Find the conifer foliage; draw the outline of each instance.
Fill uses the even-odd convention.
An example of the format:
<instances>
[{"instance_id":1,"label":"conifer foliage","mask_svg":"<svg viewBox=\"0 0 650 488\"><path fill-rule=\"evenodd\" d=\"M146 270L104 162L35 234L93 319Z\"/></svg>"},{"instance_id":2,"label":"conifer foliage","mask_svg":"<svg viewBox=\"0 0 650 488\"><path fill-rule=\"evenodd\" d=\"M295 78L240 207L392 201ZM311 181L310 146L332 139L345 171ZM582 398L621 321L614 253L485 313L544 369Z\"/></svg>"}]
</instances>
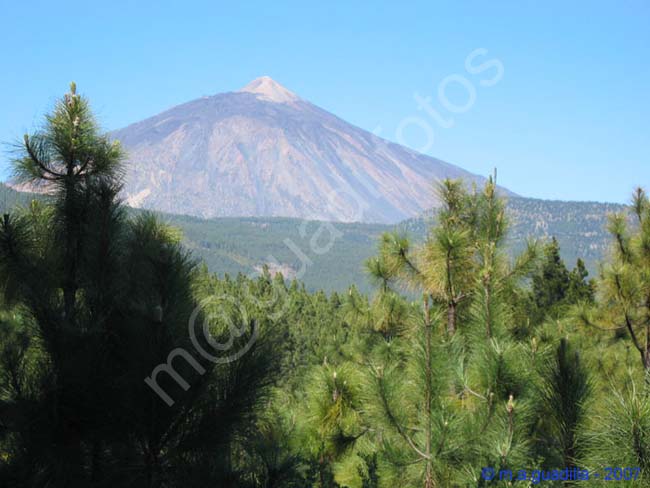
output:
<instances>
[{"instance_id":1,"label":"conifer foliage","mask_svg":"<svg viewBox=\"0 0 650 488\"><path fill-rule=\"evenodd\" d=\"M572 481L553 478L551 470L621 468L616 486L650 486L650 200L641 189L635 193L630 215L611 216L612 252L596 281L591 281L581 259L570 272L561 259L558 241L529 244L513 259L506 250L509 221L504 201L493 178L479 189L447 179L436 189L442 205L432 220L425 240L418 242L397 231L380 236L377 253L365 266L376 292L368 298L353 287L341 294L311 291L264 266L257 277L210 274L183 246L180 233L150 214L125 208L120 201L123 153L119 145L100 132L87 102L72 85L37 132L22 139L14 164L16 179L43 187L47 196L3 215L0 224L0 487L278 488L427 488L512 486L524 470L549 486L571 486Z\"/></svg>"},{"instance_id":2,"label":"conifer foliage","mask_svg":"<svg viewBox=\"0 0 650 488\"><path fill-rule=\"evenodd\" d=\"M7 310L2 319L0 398L1 438L0 485L17 487L62 486L148 486L236 486L236 467L231 458L239 433L244 432L271 378L276 363L264 331L243 360L218 365L197 355L188 332L188 320L197 308L194 262L182 248L174 232L149 214L130 218L116 196L120 191L123 155L119 145L100 133L87 102L72 83L70 92L58 102L39 133L25 137L14 168L18 179L46 186L49 196L44 204L35 204L19 213L5 214L0 225L0 282ZM172 364L178 376L159 374L159 385L175 402L168 406L144 380L159 364L166 364L175 349L185 353ZM246 340L251 325L242 317L235 317L244 332L240 340ZM219 328L216 324L215 338L220 339Z\"/></svg>"},{"instance_id":3,"label":"conifer foliage","mask_svg":"<svg viewBox=\"0 0 650 488\"><path fill-rule=\"evenodd\" d=\"M585 322L600 328L619 331L626 335L637 352L646 376L646 384L650 389L650 201L645 191L640 188L634 193L631 210L634 227L630 226L626 214L615 214L610 217L609 230L614 241L610 261L603 267L601 279L598 284L601 297L596 318L587 314L581 316Z\"/></svg>"}]
</instances>

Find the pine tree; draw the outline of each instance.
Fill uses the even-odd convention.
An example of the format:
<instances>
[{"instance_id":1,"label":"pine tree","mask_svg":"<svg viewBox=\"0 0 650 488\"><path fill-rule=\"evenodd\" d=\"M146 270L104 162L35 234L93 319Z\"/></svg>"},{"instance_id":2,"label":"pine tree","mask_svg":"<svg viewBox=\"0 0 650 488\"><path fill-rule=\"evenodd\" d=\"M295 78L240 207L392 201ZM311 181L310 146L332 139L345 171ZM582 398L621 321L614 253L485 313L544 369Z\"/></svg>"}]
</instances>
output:
<instances>
[{"instance_id":1,"label":"pine tree","mask_svg":"<svg viewBox=\"0 0 650 488\"><path fill-rule=\"evenodd\" d=\"M554 236L549 244L544 247L544 258L540 269L533 277L533 298L535 307L538 313L544 315L550 312L558 304L564 301L567 295L570 282L569 272L560 256L560 247Z\"/></svg>"},{"instance_id":2,"label":"pine tree","mask_svg":"<svg viewBox=\"0 0 650 488\"><path fill-rule=\"evenodd\" d=\"M555 352L540 367L539 395L540 401L536 412L539 420L538 430L540 437L538 449L545 458L546 467L560 469L578 466L585 458L584 445L588 403L591 399L593 392L593 381L585 363L578 351L563 337Z\"/></svg>"},{"instance_id":3,"label":"pine tree","mask_svg":"<svg viewBox=\"0 0 650 488\"><path fill-rule=\"evenodd\" d=\"M609 390L604 400L605 406L603 414L597 417L595 424L589 433L590 440L586 460L592 466L611 466L616 470L621 469L621 479L617 479L617 485L625 487L647 486L650 478L650 396L636 388L632 376L628 378L624 385Z\"/></svg>"},{"instance_id":4,"label":"pine tree","mask_svg":"<svg viewBox=\"0 0 650 488\"><path fill-rule=\"evenodd\" d=\"M531 312L534 324L540 324L546 317L556 318L564 314L570 306L581 304L589 304L594 302L594 283L588 279L588 272L582 259L578 259L573 270L570 273L560 255L560 247L554 236L551 241L545 246L543 260L532 279Z\"/></svg>"},{"instance_id":5,"label":"pine tree","mask_svg":"<svg viewBox=\"0 0 650 488\"><path fill-rule=\"evenodd\" d=\"M119 146L100 133L86 100L77 94L75 84L57 105L40 132L25 138L15 168L17 178L43 186L50 192L45 205L34 204L21 213L5 214L0 225L0 284L7 307L20 313L2 348L0 383L0 423L7 429L1 441L0 484L8 486L146 486L236 486L237 470L231 456L237 445L237 438L248 429L278 368L271 321L256 323L241 306L214 316L197 298L209 298L196 283L195 263L181 246L178 233L146 213L130 219L117 197L121 183L122 153ZM233 323L241 333L233 339L233 347L243 347L252 337L257 339L238 360L215 362L199 354L189 332L202 333L203 318L212 333L198 342L205 350L217 354L208 342L227 343ZM158 367L171 366L175 374L163 370L154 377ZM144 381L148 376L158 387L157 391ZM198 311L195 324L189 319Z\"/></svg>"},{"instance_id":6,"label":"pine tree","mask_svg":"<svg viewBox=\"0 0 650 488\"><path fill-rule=\"evenodd\" d=\"M595 297L595 286L594 281L588 278L589 274L583 260L578 257L576 265L569 275L569 284L566 297L567 303L573 305L581 303L593 304Z\"/></svg>"},{"instance_id":7,"label":"pine tree","mask_svg":"<svg viewBox=\"0 0 650 488\"><path fill-rule=\"evenodd\" d=\"M398 246L392 249L388 246L387 251L393 254L391 258L392 266L410 276L412 285L420 281L427 293L433 301L445 307L447 316L447 331L450 336L456 333L460 312L459 308L466 303L470 293L473 273L476 267L473 257L474 252L475 212L474 203L465 190L462 181L446 179L438 186L438 196L443 205L437 216L439 224L432 228L422 253L424 265L422 270L412 269L406 257L406 250L395 240Z\"/></svg>"},{"instance_id":8,"label":"pine tree","mask_svg":"<svg viewBox=\"0 0 650 488\"><path fill-rule=\"evenodd\" d=\"M638 353L645 376L648 391L650 391L650 199L640 187L634 194L631 208L635 226L631 229L624 214L615 214L610 217L609 230L613 239L613 247L610 259L603 268L597 287L601 298L593 314L583 311L579 316L584 323L603 329L624 332Z\"/></svg>"},{"instance_id":9,"label":"pine tree","mask_svg":"<svg viewBox=\"0 0 650 488\"><path fill-rule=\"evenodd\" d=\"M471 460L480 461L464 442L482 432L500 446L496 458L513 463L527 453L523 432L528 424L526 403L514 401L513 394L521 394L525 380L518 379L510 359L518 354L519 348L508 345L509 304L506 298L518 279L530 271L536 255L534 245L511 266L503 248L507 228L503 201L498 197L495 183L490 179L481 193L468 194L460 182L444 181L439 189L443 207L427 241L420 247L413 248L407 239L397 234L387 234L382 237L378 255L366 264L378 287L378 293L370 308L369 326L382 332L382 340L373 349L369 390L373 393L366 408L369 424L381 432L383 460L394 466L410 466L400 474L380 472L397 484L423 483L424 487L445 486L455 480L465 480L452 465ZM410 312L411 320L407 323L395 302L395 287L401 285L423 295L419 313ZM453 408L458 398L469 394L484 403L488 413L477 425L470 421L475 407ZM459 357L459 374L451 358ZM444 320L445 328L441 337L439 326ZM474 431L464 431L464 425L472 425ZM377 313L383 309L390 310L390 314ZM477 437L469 445L479 444ZM480 338L475 332L480 328L482 332Z\"/></svg>"}]
</instances>

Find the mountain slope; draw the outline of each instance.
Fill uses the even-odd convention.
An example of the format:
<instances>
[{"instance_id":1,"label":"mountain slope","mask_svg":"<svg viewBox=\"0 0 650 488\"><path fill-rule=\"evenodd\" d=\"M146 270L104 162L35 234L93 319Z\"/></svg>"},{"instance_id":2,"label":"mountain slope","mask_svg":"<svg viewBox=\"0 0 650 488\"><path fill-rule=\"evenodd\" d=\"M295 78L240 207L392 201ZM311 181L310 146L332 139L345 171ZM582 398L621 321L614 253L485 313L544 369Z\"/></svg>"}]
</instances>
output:
<instances>
[{"instance_id":1,"label":"mountain slope","mask_svg":"<svg viewBox=\"0 0 650 488\"><path fill-rule=\"evenodd\" d=\"M327 229L318 237L315 248L312 238L324 223L291 218L215 218L209 219L173 214L160 214L162 220L182 230L185 245L194 257L205 262L210 270L218 274L257 273L267 264L272 272L281 271L286 278L299 278L310 290L344 291L353 283L366 293L373 290L363 268L364 261L376 253L379 236L384 232L398 230L408 235L415 241L421 241L425 238L429 222L424 218L409 219L397 225L350 223L332 223L336 237L325 253L318 247L327 244L332 234ZM512 197L507 202L507 213L511 224L507 242L512 255L522 251L528 238L547 239L554 235L560 243L562 257L571 268L578 257L583 259L592 274L597 270L598 261L603 258L612 240L605 228L608 213L626 211L626 206L608 203L551 201ZM0 211L4 212L17 206L25 206L34 198L44 198L43 196L17 192L0 184Z\"/></svg>"},{"instance_id":2,"label":"mountain slope","mask_svg":"<svg viewBox=\"0 0 650 488\"><path fill-rule=\"evenodd\" d=\"M265 263L273 271L280 271L287 278L299 277L311 290L344 291L352 283L365 292L372 292L372 287L364 269L364 261L376 253L379 237L382 233L397 230L407 235L417 243L425 239L430 222L424 218L410 219L396 225L345 223L332 223L339 236L325 253L313 252L311 239L321 224L286 218L225 218L205 219L167 214L164 219L183 230L186 246L206 263L211 270L218 273L253 273L260 270ZM544 242L556 236L561 248L561 255L570 269L574 266L578 258L583 259L592 276L597 272L598 264L605 256L612 240L606 229L608 213L625 211L626 206L606 203L549 201L523 198L509 198L507 205L507 214L511 224L507 239L507 247L513 256L523 251L529 238ZM327 241L329 234L325 232L322 240Z\"/></svg>"},{"instance_id":3,"label":"mountain slope","mask_svg":"<svg viewBox=\"0 0 650 488\"><path fill-rule=\"evenodd\" d=\"M348 123L299 97L267 76L250 83L240 91L205 97L172 108L158 115L116 131L112 135L123 143L129 155L125 194L128 203L132 206L204 217L229 216L278 216L328 220L396 223L437 205L430 187L434 180L449 177L480 183L484 179L452 165L386 141Z\"/></svg>"}]
</instances>

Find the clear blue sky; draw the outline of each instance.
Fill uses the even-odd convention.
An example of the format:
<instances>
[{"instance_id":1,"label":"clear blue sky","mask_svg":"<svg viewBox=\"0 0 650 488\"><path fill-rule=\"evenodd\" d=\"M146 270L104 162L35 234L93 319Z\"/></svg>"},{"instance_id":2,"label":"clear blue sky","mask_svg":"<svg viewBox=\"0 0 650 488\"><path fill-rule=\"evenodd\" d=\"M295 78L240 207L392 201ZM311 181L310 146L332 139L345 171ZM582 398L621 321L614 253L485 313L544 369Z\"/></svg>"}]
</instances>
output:
<instances>
[{"instance_id":1,"label":"clear blue sky","mask_svg":"<svg viewBox=\"0 0 650 488\"><path fill-rule=\"evenodd\" d=\"M498 166L500 183L525 196L578 200L625 201L635 185L650 187L650 3L646 1L574 2L450 2L388 3L319 2L319 6L308 6L306 2L231 2L205 1L20 2L0 0L0 141L11 142L35 126L72 79L91 100L105 129L116 129L198 96L238 89L257 76L268 75L310 101L359 126L411 146L482 175ZM473 59L470 68L496 58L503 67L503 77L491 87L479 83L496 79L496 66L476 74L466 71L466 57L480 47L488 53ZM430 108L446 120L453 117L454 127L445 128L425 110L419 110L413 94L432 97ZM476 94L473 104L463 113L451 113L440 101L438 91L444 79L448 80L443 97L454 110L467 103L470 89ZM8 155L0 154L0 177L8 175Z\"/></svg>"}]
</instances>

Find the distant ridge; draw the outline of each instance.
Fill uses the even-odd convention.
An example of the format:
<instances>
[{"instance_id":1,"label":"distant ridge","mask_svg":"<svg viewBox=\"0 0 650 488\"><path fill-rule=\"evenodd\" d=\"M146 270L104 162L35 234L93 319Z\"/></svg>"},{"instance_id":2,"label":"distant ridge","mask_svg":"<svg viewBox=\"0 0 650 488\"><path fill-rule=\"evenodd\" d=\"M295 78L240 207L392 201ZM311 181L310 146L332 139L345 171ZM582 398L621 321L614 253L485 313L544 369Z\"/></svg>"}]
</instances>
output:
<instances>
[{"instance_id":1,"label":"distant ridge","mask_svg":"<svg viewBox=\"0 0 650 488\"><path fill-rule=\"evenodd\" d=\"M450 164L387 141L359 128L304 100L268 76L253 80L239 91L200 98L172 108L162 113L114 132L112 136L122 142L130 157L124 194L127 204L137 207L204 217L231 216L271 217L277 216L339 221L393 223L418 215L437 204L432 189L432 182L448 177L483 183L483 178Z\"/></svg>"}]
</instances>

